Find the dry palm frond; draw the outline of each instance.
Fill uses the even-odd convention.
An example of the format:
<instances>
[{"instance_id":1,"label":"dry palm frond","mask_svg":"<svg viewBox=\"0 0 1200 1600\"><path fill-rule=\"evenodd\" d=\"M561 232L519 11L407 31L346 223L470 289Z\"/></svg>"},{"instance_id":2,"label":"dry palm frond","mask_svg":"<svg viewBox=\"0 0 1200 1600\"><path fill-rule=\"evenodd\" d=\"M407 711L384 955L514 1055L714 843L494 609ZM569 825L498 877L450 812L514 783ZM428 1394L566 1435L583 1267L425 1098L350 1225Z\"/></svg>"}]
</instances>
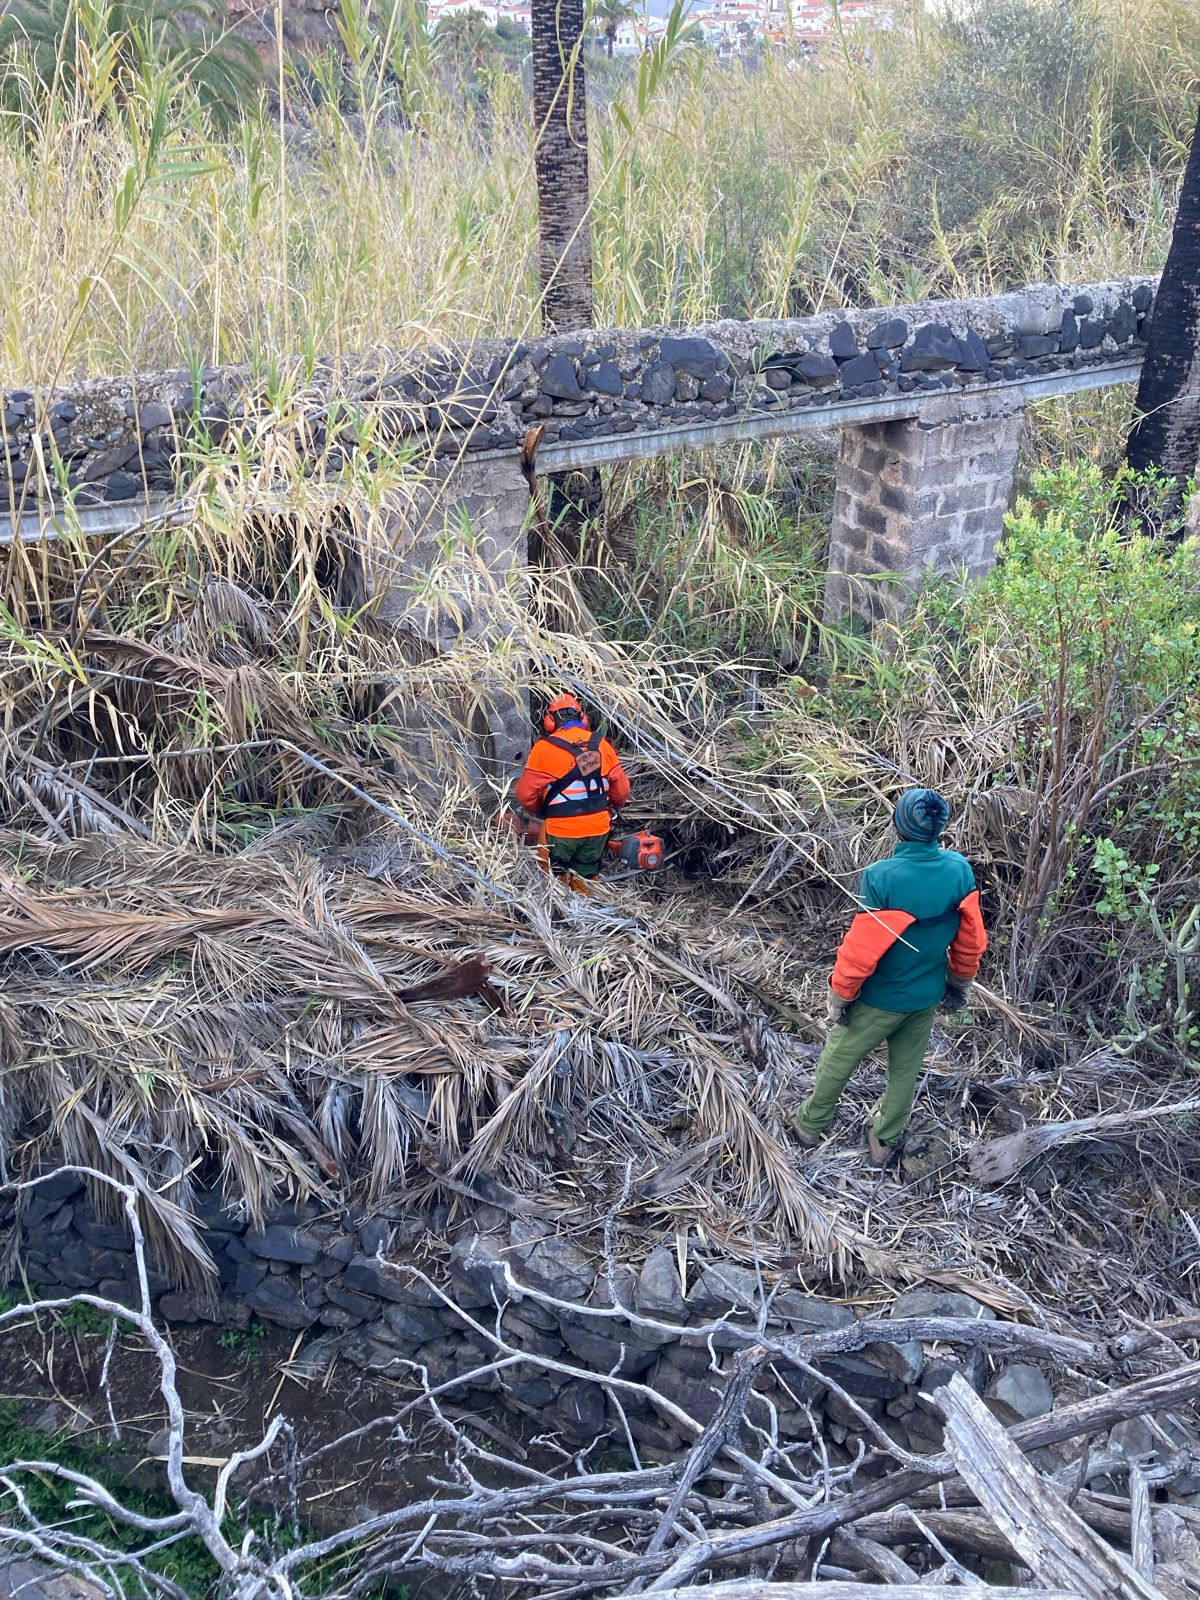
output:
<instances>
[{"instance_id":1,"label":"dry palm frond","mask_svg":"<svg viewBox=\"0 0 1200 1600\"><path fill-rule=\"evenodd\" d=\"M973 1152L970 1163L972 1175L977 1181L987 1184L1001 1184L1040 1155L1053 1148L1095 1138L1120 1137L1141 1124L1193 1116L1200 1107L1200 1099L1194 1097L1186 1100L1041 1125L983 1145Z\"/></svg>"}]
</instances>

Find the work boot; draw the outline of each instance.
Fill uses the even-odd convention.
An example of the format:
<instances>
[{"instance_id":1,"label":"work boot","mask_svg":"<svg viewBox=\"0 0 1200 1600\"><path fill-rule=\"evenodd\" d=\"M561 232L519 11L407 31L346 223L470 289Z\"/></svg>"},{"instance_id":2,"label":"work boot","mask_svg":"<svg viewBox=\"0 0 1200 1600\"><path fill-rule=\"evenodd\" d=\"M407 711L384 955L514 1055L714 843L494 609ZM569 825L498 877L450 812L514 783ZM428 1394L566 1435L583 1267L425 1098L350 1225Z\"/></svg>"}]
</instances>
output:
<instances>
[{"instance_id":1,"label":"work boot","mask_svg":"<svg viewBox=\"0 0 1200 1600\"><path fill-rule=\"evenodd\" d=\"M867 1143L869 1160L872 1166L878 1169L884 1168L890 1161L894 1152L893 1147L884 1145L876 1136L872 1128L868 1125L867 1136Z\"/></svg>"},{"instance_id":2,"label":"work boot","mask_svg":"<svg viewBox=\"0 0 1200 1600\"><path fill-rule=\"evenodd\" d=\"M822 1141L820 1136L811 1134L796 1121L793 1121L793 1136L798 1144L805 1149L810 1150L816 1149Z\"/></svg>"}]
</instances>

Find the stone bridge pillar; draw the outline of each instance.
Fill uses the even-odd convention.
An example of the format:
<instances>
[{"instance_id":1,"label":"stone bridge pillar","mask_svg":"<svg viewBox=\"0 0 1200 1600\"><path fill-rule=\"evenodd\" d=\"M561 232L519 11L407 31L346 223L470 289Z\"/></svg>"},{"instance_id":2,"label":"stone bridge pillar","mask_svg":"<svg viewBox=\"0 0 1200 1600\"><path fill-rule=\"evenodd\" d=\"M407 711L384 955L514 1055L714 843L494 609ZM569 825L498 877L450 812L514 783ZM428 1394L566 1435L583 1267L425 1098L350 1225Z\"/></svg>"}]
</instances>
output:
<instances>
[{"instance_id":1,"label":"stone bridge pillar","mask_svg":"<svg viewBox=\"0 0 1200 1600\"><path fill-rule=\"evenodd\" d=\"M514 452L511 459L480 461L466 458L419 490L410 505L391 516L391 547L380 553L372 588L379 597L376 616L395 631L398 646L411 663L475 646L477 663L455 704L432 704L415 693L396 697L389 708L389 719L404 730L414 765L414 782L430 775L437 784L456 774L478 788L506 780L529 751L530 729L527 696L506 691L501 673L492 676L485 663L493 655L502 656L509 637L513 587L527 582L529 493ZM474 556L442 586L443 599L429 595L427 575L441 563L443 551L468 541Z\"/></svg>"},{"instance_id":2,"label":"stone bridge pillar","mask_svg":"<svg viewBox=\"0 0 1200 1600\"><path fill-rule=\"evenodd\" d=\"M1024 399L1018 391L995 394L950 394L935 403L925 399L920 416L845 428L842 433L830 538L825 613L829 621L851 612L869 622L898 615L928 569L941 573L965 569L973 578L991 569L1009 502L1023 425Z\"/></svg>"}]
</instances>

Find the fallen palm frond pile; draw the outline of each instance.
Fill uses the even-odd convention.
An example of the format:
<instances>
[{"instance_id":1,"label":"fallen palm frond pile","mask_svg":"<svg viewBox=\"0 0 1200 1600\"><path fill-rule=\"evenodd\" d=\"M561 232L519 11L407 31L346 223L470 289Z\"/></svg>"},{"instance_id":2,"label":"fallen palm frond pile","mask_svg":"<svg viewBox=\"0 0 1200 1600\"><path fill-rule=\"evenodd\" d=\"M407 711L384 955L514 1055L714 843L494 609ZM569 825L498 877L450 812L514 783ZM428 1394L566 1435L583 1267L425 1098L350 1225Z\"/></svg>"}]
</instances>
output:
<instances>
[{"instance_id":1,"label":"fallen palm frond pile","mask_svg":"<svg viewBox=\"0 0 1200 1600\"><path fill-rule=\"evenodd\" d=\"M1069 1105L1123 1105L1136 1083L1107 1060L1041 1070L998 1056L995 1036L938 1044L909 1155L910 1187L881 1194L852 1133L844 1146L801 1158L784 1129L813 1065L804 1009L816 977L804 961L748 927L682 921L674 899L648 907L633 886L579 898L544 877L513 848L493 892L462 893L403 859L380 878L287 848L223 858L104 834L58 846L11 833L0 837L0 945L5 967L1 1090L9 1167L25 1168L53 1151L139 1186L154 1237L180 1270L203 1268L204 1248L187 1220L194 1194L222 1174L226 1195L256 1221L289 1198L315 1197L336 1208L356 1196L387 1212L446 1198L520 1211L523 1201L585 1235L610 1211L633 1237L668 1229L700 1246L792 1266L813 1283L927 1278L1023 1316L1045 1305L1081 1311L1083 1286L1107 1307L1147 1294L1146 1264L1129 1261L1124 1188L1114 1175L1111 1201L1094 1192L1084 1219L1068 1194L996 1194L973 1186L961 1161L992 1099L1062 1115ZM1043 1250L1047 1229L1059 1230L1077 1276L1070 1291ZM1162 1310L1178 1309L1165 1284L1150 1296ZM877 1074L854 1099L863 1109L878 1086Z\"/></svg>"},{"instance_id":2,"label":"fallen palm frond pile","mask_svg":"<svg viewBox=\"0 0 1200 1600\"><path fill-rule=\"evenodd\" d=\"M630 1161L651 1206L707 1207L712 1234L746 1242L755 1225L796 1241L814 1261L845 1265L850 1234L803 1182L781 1136L771 1093L795 1074L804 1054L780 1034L758 1028L755 1049L770 1049L776 1071L748 1073L731 1048L747 1011L783 997L776 950L720 931L683 937L668 915L646 918L634 907L569 896L525 862L513 863L521 910L501 899L469 905L438 890L424 868L383 883L298 855L249 854L229 861L103 836L59 847L8 834L1 845L0 948L6 959L3 1098L8 1130L119 1177L136 1170L143 1194L163 1194L186 1210L194 1187L222 1170L228 1193L256 1220L290 1194L400 1202L427 1181L489 1179L528 1193L578 1225L617 1194ZM708 1144L701 1169L665 1182L682 1127Z\"/></svg>"},{"instance_id":3,"label":"fallen palm frond pile","mask_svg":"<svg viewBox=\"0 0 1200 1600\"><path fill-rule=\"evenodd\" d=\"M1174 1312L1198 1242L1171 1225L1192 1142L1184 1113L1151 1142L1148 1170L1124 1140L1089 1143L1086 1202L1045 1161L1022 1167L1020 1189L982 1191L965 1177L972 1146L1030 1123L1126 1115L1186 1100L1169 1083L1194 1055L1189 1003L1195 927L1179 909L1200 896L1190 854L1187 734L1163 732L1195 714L1194 558L1110 540L1097 562L1084 538L1026 523L1021 559L998 599L929 599L881 646L804 614L819 583L758 596L755 560L733 582L727 493L715 471L697 471L673 593L700 607L707 653L668 647L649 612L600 625L589 604L618 574L602 551L593 573L547 571L532 594L462 537L418 563L412 511L423 487L404 465L350 462L338 497L311 480L265 421L257 464L199 461L190 523L155 527L91 551L81 537L10 548L5 583L0 879L0 1123L9 1167L22 1171L56 1151L139 1186L154 1240L180 1271L204 1271L204 1245L187 1220L193 1194L220 1176L232 1202L257 1219L284 1201L534 1205L583 1232L615 1208L617 1225L855 1285L927 1277L1024 1316ZM858 1133L882 1081L879 1066L863 1071L846 1099L838 1141L802 1158L786 1127L811 1078L826 971L862 866L885 847L891 800L913 780L944 788L998 937L972 1030L948 1023L935 1040L898 1192L864 1167ZM664 826L681 869L575 897L547 879L494 820L536 698L564 684L580 690L617 739L635 777L637 817ZM711 647L755 608L811 640L801 674ZM1122 838L1091 871L1088 838L1117 824ZM390 585L386 629L366 598ZM1054 1012L1071 994L1085 997L1069 1023Z\"/></svg>"}]
</instances>

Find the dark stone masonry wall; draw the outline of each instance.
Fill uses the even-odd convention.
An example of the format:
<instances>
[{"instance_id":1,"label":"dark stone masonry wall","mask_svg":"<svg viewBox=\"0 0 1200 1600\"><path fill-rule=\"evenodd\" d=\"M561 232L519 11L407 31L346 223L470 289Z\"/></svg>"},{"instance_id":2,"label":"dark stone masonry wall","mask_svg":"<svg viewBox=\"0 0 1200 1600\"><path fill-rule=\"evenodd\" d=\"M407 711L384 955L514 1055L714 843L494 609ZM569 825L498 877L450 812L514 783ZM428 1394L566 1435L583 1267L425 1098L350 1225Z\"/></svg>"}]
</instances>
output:
<instances>
[{"instance_id":1,"label":"dark stone masonry wall","mask_svg":"<svg viewBox=\"0 0 1200 1600\"><path fill-rule=\"evenodd\" d=\"M348 450L371 441L404 442L439 457L517 449L530 427L543 426L543 446L608 440L616 456L622 436L758 421L814 411L836 426L839 408L868 402L985 390L1137 360L1144 348L1155 295L1154 279L1126 279L1087 287L1034 286L1001 296L781 320L713 323L689 330L596 331L526 342L499 341L319 367L299 389L306 396L295 442L317 471L339 471ZM50 392L12 391L3 395L0 471L0 511L55 501L64 486L84 508L173 492L186 472L189 444L251 438L270 402L248 368L211 368L88 381Z\"/></svg>"},{"instance_id":2,"label":"dark stone masonry wall","mask_svg":"<svg viewBox=\"0 0 1200 1600\"><path fill-rule=\"evenodd\" d=\"M415 1259L468 1316L496 1328L514 1348L591 1372L620 1374L646 1384L703 1424L713 1416L734 1353L751 1343L764 1289L754 1269L692 1251L685 1297L672 1249L660 1243L635 1267L615 1269L616 1303L666 1326L650 1332L621 1318L597 1318L584 1308L614 1306L607 1270L589 1249L528 1218L510 1219L486 1205L456 1231L442 1217L321 1216L314 1204L277 1217L258 1230L245 1227L215 1195L198 1195L194 1209L219 1275L210 1290L181 1289L165 1274L151 1280L159 1316L168 1323L209 1322L244 1329L252 1318L309 1335L297 1359L321 1367L333 1356L366 1370L411 1380L415 1363L435 1386L490 1364L497 1352L429 1287L396 1264ZM941 1426L925 1394L961 1371L1007 1421L1048 1412L1054 1399L1045 1375L1028 1363L990 1363L978 1349L877 1344L813 1358L814 1363L910 1449L926 1453L941 1447ZM127 1228L99 1219L78 1180L59 1174L27 1198L16 1243L21 1264L38 1291L51 1296L89 1290L128 1304L135 1294L134 1256ZM626 1423L638 1446L651 1454L674 1455L686 1441L648 1401L627 1392L622 1398L624 1421L598 1385L529 1362L455 1389L455 1403L501 1405L581 1442L611 1431L621 1441ZM773 1409L782 1440L808 1439L816 1428L836 1446L862 1431L861 1418L796 1365L778 1356L756 1382L749 1418L765 1425ZM768 1326L773 1334L825 1334L855 1327L855 1311L843 1304L785 1288L770 1291ZM893 1317L995 1318L967 1295L916 1288L898 1295L888 1310ZM516 1282L567 1303L555 1309L506 1286L506 1264ZM716 1317L732 1323L712 1333L698 1331Z\"/></svg>"}]
</instances>

